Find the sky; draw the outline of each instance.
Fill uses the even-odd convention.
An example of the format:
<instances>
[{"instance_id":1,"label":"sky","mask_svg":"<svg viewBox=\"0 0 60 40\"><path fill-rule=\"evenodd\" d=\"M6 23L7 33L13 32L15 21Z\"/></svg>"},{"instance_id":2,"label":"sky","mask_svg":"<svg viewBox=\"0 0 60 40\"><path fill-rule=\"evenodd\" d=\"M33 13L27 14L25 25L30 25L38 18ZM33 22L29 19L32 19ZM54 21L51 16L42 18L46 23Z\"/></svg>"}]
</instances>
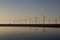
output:
<instances>
[{"instance_id":1,"label":"sky","mask_svg":"<svg viewBox=\"0 0 60 40\"><path fill-rule=\"evenodd\" d=\"M12 20L12 18L15 19L13 18L17 19L18 18L19 19L23 17L24 18L25 17L29 17L27 18L32 17L41 17L42 19L42 16L45 16L49 18L54 18L55 17L60 18L60 0L0 0L0 23L5 22Z\"/></svg>"}]
</instances>

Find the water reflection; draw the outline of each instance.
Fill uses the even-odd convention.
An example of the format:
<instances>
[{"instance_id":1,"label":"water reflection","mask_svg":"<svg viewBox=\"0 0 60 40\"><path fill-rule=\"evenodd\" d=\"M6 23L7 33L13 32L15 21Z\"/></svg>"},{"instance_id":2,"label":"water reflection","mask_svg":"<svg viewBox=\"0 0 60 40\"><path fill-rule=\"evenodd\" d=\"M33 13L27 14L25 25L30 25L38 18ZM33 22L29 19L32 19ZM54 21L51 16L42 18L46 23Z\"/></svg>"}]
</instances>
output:
<instances>
[{"instance_id":1,"label":"water reflection","mask_svg":"<svg viewBox=\"0 0 60 40\"><path fill-rule=\"evenodd\" d=\"M60 39L60 28L45 28L45 32L43 32L43 28L41 27L35 27L37 28L31 27L0 27L0 40L19 40L17 39L22 40L56 40Z\"/></svg>"}]
</instances>

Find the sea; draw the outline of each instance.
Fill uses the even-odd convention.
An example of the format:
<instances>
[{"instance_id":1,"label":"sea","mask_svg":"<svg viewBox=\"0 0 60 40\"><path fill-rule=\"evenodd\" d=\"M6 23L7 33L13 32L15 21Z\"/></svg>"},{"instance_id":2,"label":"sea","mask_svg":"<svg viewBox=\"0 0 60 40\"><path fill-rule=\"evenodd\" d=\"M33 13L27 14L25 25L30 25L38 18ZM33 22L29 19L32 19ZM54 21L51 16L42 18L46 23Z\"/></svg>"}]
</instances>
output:
<instances>
[{"instance_id":1,"label":"sea","mask_svg":"<svg viewBox=\"0 0 60 40\"><path fill-rule=\"evenodd\" d=\"M1 25L0 30L0 40L60 40L60 28L50 28L44 27L46 28L40 27L9 27L11 26L7 27L2 27Z\"/></svg>"}]
</instances>

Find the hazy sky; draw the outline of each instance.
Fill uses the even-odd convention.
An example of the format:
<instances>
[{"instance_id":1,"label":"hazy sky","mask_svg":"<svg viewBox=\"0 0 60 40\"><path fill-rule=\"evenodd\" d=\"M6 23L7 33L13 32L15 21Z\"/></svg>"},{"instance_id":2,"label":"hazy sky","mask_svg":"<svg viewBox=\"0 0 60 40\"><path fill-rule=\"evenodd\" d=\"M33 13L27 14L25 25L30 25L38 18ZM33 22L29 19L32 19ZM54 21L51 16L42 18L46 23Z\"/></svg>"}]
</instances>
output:
<instances>
[{"instance_id":1,"label":"hazy sky","mask_svg":"<svg viewBox=\"0 0 60 40\"><path fill-rule=\"evenodd\" d=\"M10 16L10 18L13 17L36 17L47 16L48 18L48 16L52 17L50 16L55 17L60 17L60 0L0 0L0 20L1 18L0 22L2 20L7 20Z\"/></svg>"}]
</instances>

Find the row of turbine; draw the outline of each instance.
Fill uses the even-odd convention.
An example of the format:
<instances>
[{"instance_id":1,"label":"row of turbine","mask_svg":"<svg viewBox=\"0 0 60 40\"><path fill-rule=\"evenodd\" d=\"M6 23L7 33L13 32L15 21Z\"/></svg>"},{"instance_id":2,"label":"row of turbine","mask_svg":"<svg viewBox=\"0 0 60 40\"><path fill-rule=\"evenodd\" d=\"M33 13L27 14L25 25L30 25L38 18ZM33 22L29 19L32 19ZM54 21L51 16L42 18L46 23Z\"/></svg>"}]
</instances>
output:
<instances>
[{"instance_id":1,"label":"row of turbine","mask_svg":"<svg viewBox=\"0 0 60 40\"><path fill-rule=\"evenodd\" d=\"M48 20L50 19L46 20L45 16L43 16L43 19L40 19L36 17L33 19L34 18L30 18L20 19L14 20L10 23L17 24L59 24L57 19L56 17L54 21Z\"/></svg>"}]
</instances>

